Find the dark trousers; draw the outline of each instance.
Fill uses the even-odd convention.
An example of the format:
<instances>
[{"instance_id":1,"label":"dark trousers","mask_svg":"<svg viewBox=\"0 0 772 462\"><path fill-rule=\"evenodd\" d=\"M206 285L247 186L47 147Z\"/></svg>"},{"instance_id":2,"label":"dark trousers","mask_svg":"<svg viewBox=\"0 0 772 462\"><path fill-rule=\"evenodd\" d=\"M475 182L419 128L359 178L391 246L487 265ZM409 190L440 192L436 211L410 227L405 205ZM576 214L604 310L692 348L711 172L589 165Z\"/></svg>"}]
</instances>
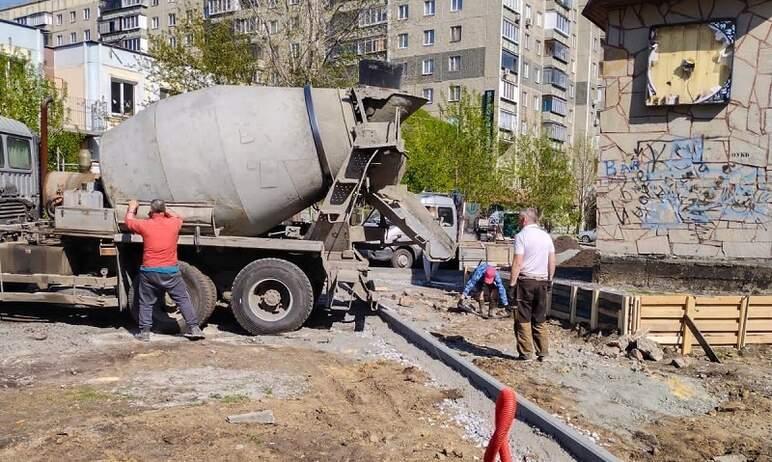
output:
<instances>
[{"instance_id":1,"label":"dark trousers","mask_svg":"<svg viewBox=\"0 0 772 462\"><path fill-rule=\"evenodd\" d=\"M178 308L188 326L198 325L198 320L185 284L180 273L164 273L140 271L138 292L139 304L139 329L148 329L152 327L152 312L160 297L167 293Z\"/></svg>"},{"instance_id":2,"label":"dark trousers","mask_svg":"<svg viewBox=\"0 0 772 462\"><path fill-rule=\"evenodd\" d=\"M549 282L539 280L519 278L517 282L516 290L517 308L515 319L515 330L518 353L523 356L532 356L534 344L537 356L545 356L549 353L547 328L546 323L547 301Z\"/></svg>"},{"instance_id":3,"label":"dark trousers","mask_svg":"<svg viewBox=\"0 0 772 462\"><path fill-rule=\"evenodd\" d=\"M486 296L488 299L488 314L490 317L493 313L494 308L496 308L499 302L498 289L495 284L485 284L484 282L477 285L477 300L479 307L480 314L485 314L484 307L484 303Z\"/></svg>"}]
</instances>

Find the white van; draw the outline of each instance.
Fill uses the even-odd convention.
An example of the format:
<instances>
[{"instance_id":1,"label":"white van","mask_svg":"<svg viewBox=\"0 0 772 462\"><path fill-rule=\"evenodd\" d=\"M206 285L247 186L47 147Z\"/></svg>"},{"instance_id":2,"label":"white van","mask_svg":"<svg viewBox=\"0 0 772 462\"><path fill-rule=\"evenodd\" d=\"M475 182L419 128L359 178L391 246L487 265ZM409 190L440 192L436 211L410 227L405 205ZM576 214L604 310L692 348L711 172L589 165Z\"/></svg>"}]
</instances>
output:
<instances>
[{"instance_id":1,"label":"white van","mask_svg":"<svg viewBox=\"0 0 772 462\"><path fill-rule=\"evenodd\" d=\"M399 268L411 268L421 257L421 249L416 245L395 226L390 223L387 218L381 216L377 210L373 210L364 221L365 235L367 241L355 244L356 249L370 261L389 261L392 267ZM448 195L433 193L423 193L419 195L420 201L455 242L459 237L459 217L453 198ZM383 228L387 228L384 234Z\"/></svg>"}]
</instances>

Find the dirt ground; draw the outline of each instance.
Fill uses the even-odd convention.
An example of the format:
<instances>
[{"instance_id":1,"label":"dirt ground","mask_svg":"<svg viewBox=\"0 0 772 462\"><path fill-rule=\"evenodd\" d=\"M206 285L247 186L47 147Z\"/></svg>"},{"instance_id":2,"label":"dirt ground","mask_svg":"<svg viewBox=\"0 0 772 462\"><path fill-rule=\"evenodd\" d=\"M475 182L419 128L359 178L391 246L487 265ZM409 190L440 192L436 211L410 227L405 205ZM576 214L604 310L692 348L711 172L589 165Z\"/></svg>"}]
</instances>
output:
<instances>
[{"instance_id":1,"label":"dirt ground","mask_svg":"<svg viewBox=\"0 0 772 462\"><path fill-rule=\"evenodd\" d=\"M516 361L512 317L486 320L471 314L455 312L458 294L446 288L419 288L393 280L382 289L388 304L429 331L482 368L603 446L622 460L641 461L703 461L726 455L743 455L749 461L772 461L772 347L760 346L738 352L733 349L718 349L724 363L715 365L699 355L687 358L688 366L679 370L670 363L677 353L669 349L664 360L657 362L629 359L608 344L616 337L605 331L602 336L550 321L551 359L543 363Z\"/></svg>"},{"instance_id":2,"label":"dirt ground","mask_svg":"<svg viewBox=\"0 0 772 462\"><path fill-rule=\"evenodd\" d=\"M222 326L206 328L210 338L197 344L177 337L155 336L150 344L135 343L114 313L74 310L55 316L44 308L0 310L0 429L0 460L17 461L77 460L130 461L163 460L365 461L476 460L483 452L441 409L440 404L458 399L464 392L431 385L426 373L383 354L372 336L357 336L346 326L346 333L310 328L279 338L254 338L232 333ZM272 410L275 424L227 424L225 417L262 410Z\"/></svg>"}]
</instances>

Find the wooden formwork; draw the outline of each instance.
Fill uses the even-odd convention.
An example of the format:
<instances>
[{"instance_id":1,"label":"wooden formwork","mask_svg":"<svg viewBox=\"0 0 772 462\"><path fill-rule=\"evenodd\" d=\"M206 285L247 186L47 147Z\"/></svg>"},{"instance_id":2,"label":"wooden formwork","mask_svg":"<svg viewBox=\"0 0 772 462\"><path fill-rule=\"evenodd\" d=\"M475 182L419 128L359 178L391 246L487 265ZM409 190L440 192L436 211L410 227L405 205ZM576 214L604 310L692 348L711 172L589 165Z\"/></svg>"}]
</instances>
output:
<instances>
[{"instance_id":1,"label":"wooden formwork","mask_svg":"<svg viewBox=\"0 0 772 462\"><path fill-rule=\"evenodd\" d=\"M689 353L694 345L699 344L683 321L685 316L689 316L711 345L729 345L741 348L748 344L761 343L772 343L772 296L757 296L753 295L737 296L651 295L635 296L630 312L627 332L648 331L648 337L662 344L680 346L684 354Z\"/></svg>"},{"instance_id":2,"label":"wooden formwork","mask_svg":"<svg viewBox=\"0 0 772 462\"><path fill-rule=\"evenodd\" d=\"M566 282L555 282L549 302L549 309L548 316L565 320L572 324L581 323L589 324L591 329L618 329L623 332L627 322L626 309L631 297L625 294L611 291L589 284Z\"/></svg>"}]
</instances>

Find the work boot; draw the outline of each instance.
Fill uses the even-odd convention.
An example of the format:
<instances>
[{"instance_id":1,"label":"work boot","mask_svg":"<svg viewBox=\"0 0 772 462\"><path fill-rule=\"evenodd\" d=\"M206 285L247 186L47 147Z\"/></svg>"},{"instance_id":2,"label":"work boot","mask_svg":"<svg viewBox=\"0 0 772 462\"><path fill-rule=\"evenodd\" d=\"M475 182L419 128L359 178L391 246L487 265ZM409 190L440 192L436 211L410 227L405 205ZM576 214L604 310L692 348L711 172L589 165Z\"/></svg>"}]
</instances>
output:
<instances>
[{"instance_id":1,"label":"work boot","mask_svg":"<svg viewBox=\"0 0 772 462\"><path fill-rule=\"evenodd\" d=\"M134 334L135 339L136 339L143 342L149 342L150 340L150 329L148 328L143 328Z\"/></svg>"},{"instance_id":2,"label":"work boot","mask_svg":"<svg viewBox=\"0 0 772 462\"><path fill-rule=\"evenodd\" d=\"M184 334L185 337L191 340L200 340L205 338L204 334L198 325L194 325L192 326L188 326L187 330Z\"/></svg>"}]
</instances>

